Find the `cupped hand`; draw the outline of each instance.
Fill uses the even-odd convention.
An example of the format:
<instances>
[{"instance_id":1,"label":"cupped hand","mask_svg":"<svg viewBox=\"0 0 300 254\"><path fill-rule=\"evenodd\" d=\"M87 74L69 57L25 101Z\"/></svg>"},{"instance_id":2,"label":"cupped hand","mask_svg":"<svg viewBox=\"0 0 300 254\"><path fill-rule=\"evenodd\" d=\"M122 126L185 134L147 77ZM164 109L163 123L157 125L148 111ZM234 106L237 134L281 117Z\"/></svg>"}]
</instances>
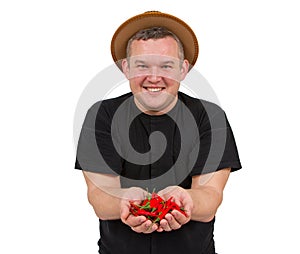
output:
<instances>
[{"instance_id":1,"label":"cupped hand","mask_svg":"<svg viewBox=\"0 0 300 254\"><path fill-rule=\"evenodd\" d=\"M134 231L138 233L152 233L152 232L157 230L158 229L158 225L153 223L148 219L144 216L135 216L130 213L130 210L131 202L138 204L147 196L147 192L141 188L135 187L133 187L126 190L120 202L120 217L123 223L127 225Z\"/></svg>"},{"instance_id":2,"label":"cupped hand","mask_svg":"<svg viewBox=\"0 0 300 254\"><path fill-rule=\"evenodd\" d=\"M183 208L185 213L185 214L179 211L175 210L171 211L172 212L166 214L164 218L160 222L159 226L157 230L158 232L176 230L180 228L183 225L190 221L193 207L193 201L191 197L188 192L184 189L178 186L171 186L164 189L157 193L165 200L167 200L171 197L172 197L172 201L174 201L178 206Z\"/></svg>"}]
</instances>

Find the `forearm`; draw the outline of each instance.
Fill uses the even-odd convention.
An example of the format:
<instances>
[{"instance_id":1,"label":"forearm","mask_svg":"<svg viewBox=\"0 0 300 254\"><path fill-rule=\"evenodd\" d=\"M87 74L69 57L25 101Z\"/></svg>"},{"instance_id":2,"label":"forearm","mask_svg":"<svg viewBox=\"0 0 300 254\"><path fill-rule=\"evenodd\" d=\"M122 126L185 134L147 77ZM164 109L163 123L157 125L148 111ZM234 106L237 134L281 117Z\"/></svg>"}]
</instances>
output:
<instances>
[{"instance_id":1,"label":"forearm","mask_svg":"<svg viewBox=\"0 0 300 254\"><path fill-rule=\"evenodd\" d=\"M120 202L121 198L120 197L124 191L125 190L123 190L119 188L109 189L103 190L99 188L93 188L88 190L88 198L89 202L92 206L97 216L98 217L103 220L109 220L120 219Z\"/></svg>"},{"instance_id":2,"label":"forearm","mask_svg":"<svg viewBox=\"0 0 300 254\"><path fill-rule=\"evenodd\" d=\"M103 220L109 220L122 219L122 221L126 221L127 217L129 216L130 212L131 201L136 201L138 202L145 198L147 192L141 188L135 187L125 188L121 188L120 180L119 176L107 175L89 172L84 172L84 176L87 184L88 190L88 199L98 217Z\"/></svg>"},{"instance_id":3,"label":"forearm","mask_svg":"<svg viewBox=\"0 0 300 254\"><path fill-rule=\"evenodd\" d=\"M193 207L191 217L191 219L196 221L207 222L211 221L214 217L220 204L221 204L223 196L222 192L218 191L215 189L209 186L199 186L199 187L191 189L186 190L190 195L193 201Z\"/></svg>"},{"instance_id":4,"label":"forearm","mask_svg":"<svg viewBox=\"0 0 300 254\"><path fill-rule=\"evenodd\" d=\"M119 177L115 176L99 174L86 171L82 171L88 188L87 191L89 204L91 204L96 214L100 219L105 220L120 219L120 201L122 196L125 189L121 189Z\"/></svg>"}]
</instances>

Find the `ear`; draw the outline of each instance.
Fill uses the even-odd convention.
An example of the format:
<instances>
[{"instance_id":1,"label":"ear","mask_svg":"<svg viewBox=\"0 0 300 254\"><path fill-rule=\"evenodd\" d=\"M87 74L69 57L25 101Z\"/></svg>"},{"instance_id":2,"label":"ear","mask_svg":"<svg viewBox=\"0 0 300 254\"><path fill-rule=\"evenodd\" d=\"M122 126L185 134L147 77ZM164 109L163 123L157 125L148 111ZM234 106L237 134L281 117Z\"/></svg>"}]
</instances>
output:
<instances>
[{"instance_id":1,"label":"ear","mask_svg":"<svg viewBox=\"0 0 300 254\"><path fill-rule=\"evenodd\" d=\"M127 79L129 79L130 75L129 77L129 64L127 60L128 59L123 59L122 62L122 70Z\"/></svg>"},{"instance_id":2,"label":"ear","mask_svg":"<svg viewBox=\"0 0 300 254\"><path fill-rule=\"evenodd\" d=\"M189 68L190 64L189 64L188 60L185 59L182 64L180 74L180 81L184 80L189 70Z\"/></svg>"}]
</instances>

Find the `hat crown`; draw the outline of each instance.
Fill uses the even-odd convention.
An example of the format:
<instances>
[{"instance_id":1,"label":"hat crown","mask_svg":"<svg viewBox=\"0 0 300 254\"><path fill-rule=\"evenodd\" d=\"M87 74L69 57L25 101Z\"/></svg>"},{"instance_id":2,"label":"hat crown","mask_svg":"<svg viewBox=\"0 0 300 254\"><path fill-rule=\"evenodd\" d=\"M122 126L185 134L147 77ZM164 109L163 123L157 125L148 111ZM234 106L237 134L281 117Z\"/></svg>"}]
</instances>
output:
<instances>
[{"instance_id":1,"label":"hat crown","mask_svg":"<svg viewBox=\"0 0 300 254\"><path fill-rule=\"evenodd\" d=\"M162 13L160 11L152 10L151 11L147 11L143 13L145 14L158 13Z\"/></svg>"}]
</instances>

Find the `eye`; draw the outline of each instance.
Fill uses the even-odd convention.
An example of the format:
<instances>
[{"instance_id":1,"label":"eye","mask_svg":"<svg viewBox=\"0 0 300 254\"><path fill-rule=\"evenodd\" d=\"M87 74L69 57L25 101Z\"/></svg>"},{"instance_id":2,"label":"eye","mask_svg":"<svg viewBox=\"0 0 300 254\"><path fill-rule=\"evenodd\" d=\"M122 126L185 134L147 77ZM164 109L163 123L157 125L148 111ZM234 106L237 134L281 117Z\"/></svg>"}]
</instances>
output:
<instances>
[{"instance_id":1,"label":"eye","mask_svg":"<svg viewBox=\"0 0 300 254\"><path fill-rule=\"evenodd\" d=\"M144 69L148 68L148 66L144 64L140 64L136 66L136 67L140 69Z\"/></svg>"},{"instance_id":2,"label":"eye","mask_svg":"<svg viewBox=\"0 0 300 254\"><path fill-rule=\"evenodd\" d=\"M170 65L162 65L161 68L164 69L171 69L174 68Z\"/></svg>"}]
</instances>

